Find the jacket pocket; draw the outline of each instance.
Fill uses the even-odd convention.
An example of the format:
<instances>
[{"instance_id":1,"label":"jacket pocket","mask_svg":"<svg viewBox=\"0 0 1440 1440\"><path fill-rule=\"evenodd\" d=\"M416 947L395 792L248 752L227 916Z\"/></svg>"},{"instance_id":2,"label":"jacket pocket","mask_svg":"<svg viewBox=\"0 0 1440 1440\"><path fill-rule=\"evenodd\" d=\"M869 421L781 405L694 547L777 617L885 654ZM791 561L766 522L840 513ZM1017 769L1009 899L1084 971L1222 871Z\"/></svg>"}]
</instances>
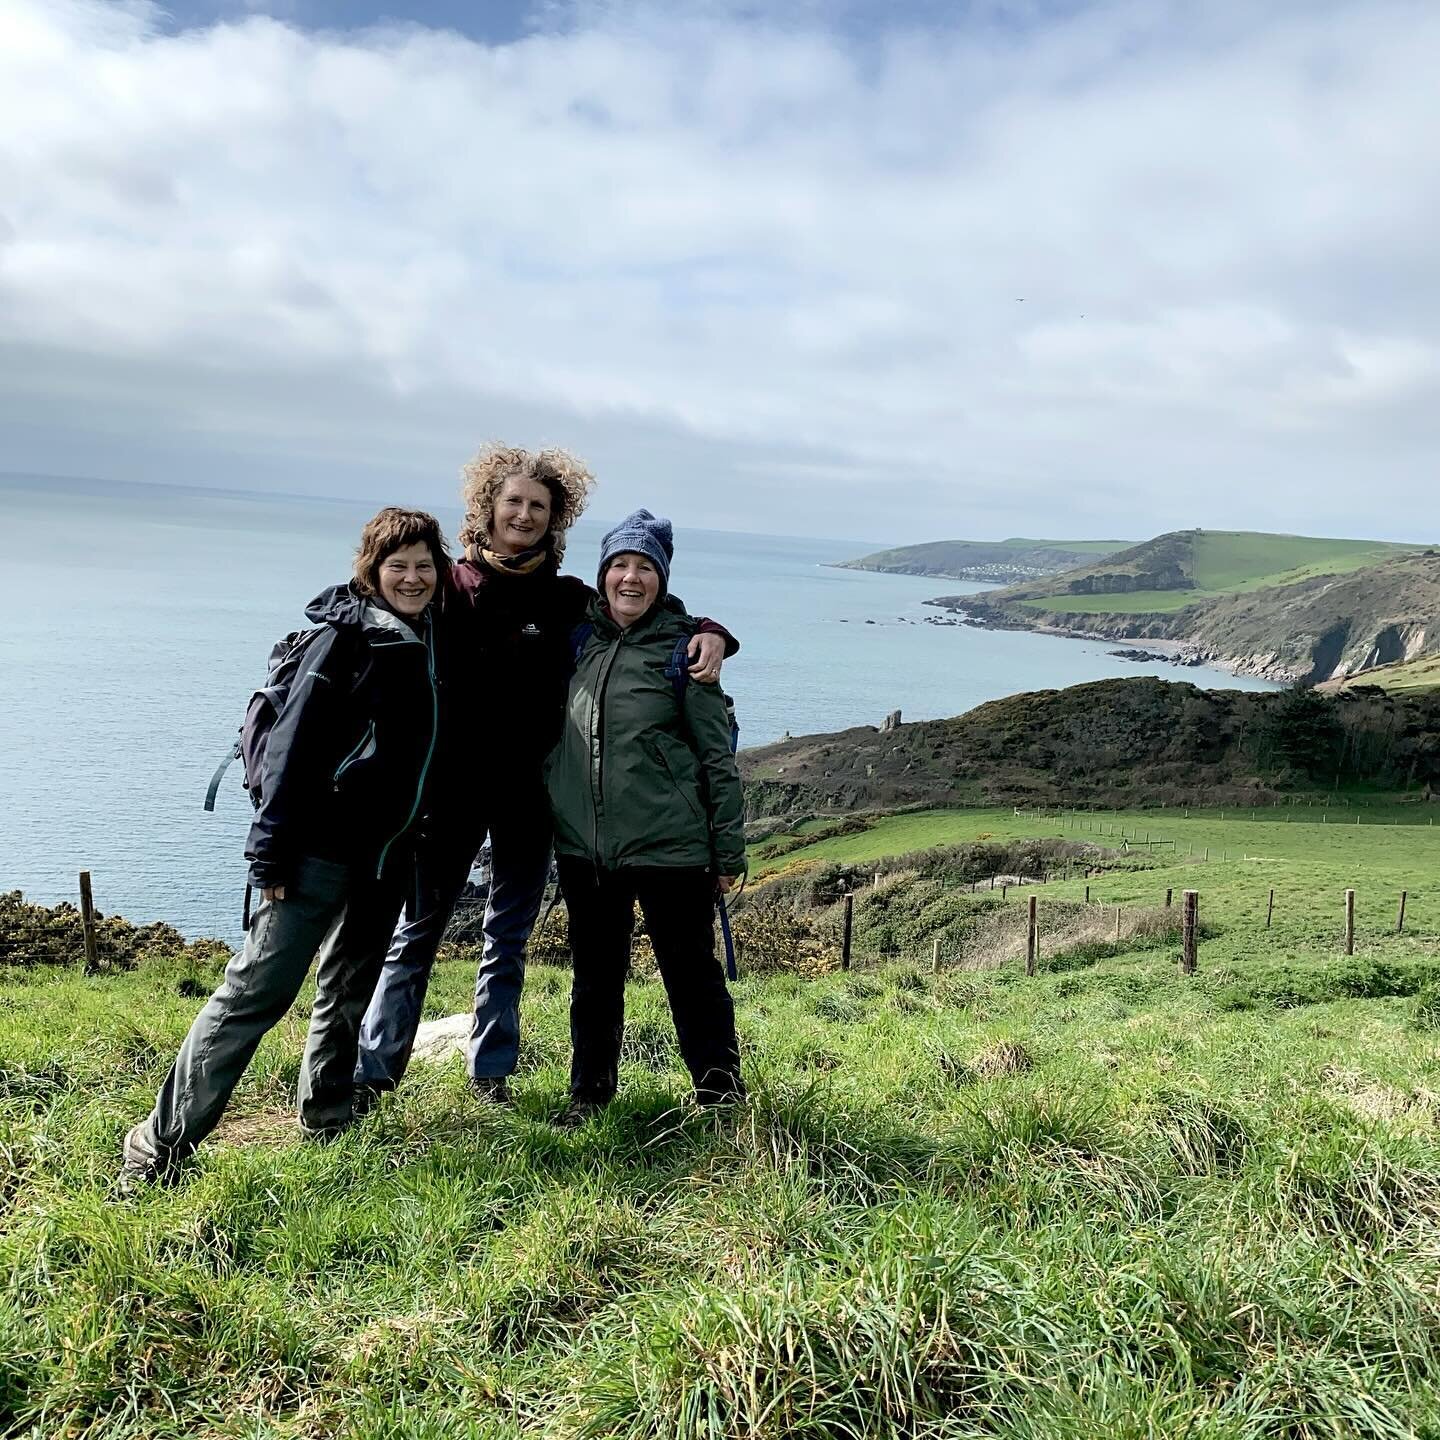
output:
<instances>
[{"instance_id":1,"label":"jacket pocket","mask_svg":"<svg viewBox=\"0 0 1440 1440\"><path fill-rule=\"evenodd\" d=\"M360 741L339 765L334 773L333 782L335 789L339 789L346 774L356 766L373 758L377 750L375 721L372 719Z\"/></svg>"},{"instance_id":2,"label":"jacket pocket","mask_svg":"<svg viewBox=\"0 0 1440 1440\"><path fill-rule=\"evenodd\" d=\"M662 748L654 742L647 742L647 747L658 763L671 786L684 800L690 809L695 819L702 825L708 827L708 820L693 791L695 787L685 785L680 782Z\"/></svg>"}]
</instances>

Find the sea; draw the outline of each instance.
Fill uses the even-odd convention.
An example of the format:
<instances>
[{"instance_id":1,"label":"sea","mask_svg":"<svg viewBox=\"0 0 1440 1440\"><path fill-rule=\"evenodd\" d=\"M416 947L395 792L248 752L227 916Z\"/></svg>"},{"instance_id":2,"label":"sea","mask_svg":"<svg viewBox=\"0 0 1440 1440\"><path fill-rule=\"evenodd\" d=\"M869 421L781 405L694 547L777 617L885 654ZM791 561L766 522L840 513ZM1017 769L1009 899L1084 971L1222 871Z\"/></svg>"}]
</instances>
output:
<instances>
[{"instance_id":1,"label":"sea","mask_svg":"<svg viewBox=\"0 0 1440 1440\"><path fill-rule=\"evenodd\" d=\"M133 484L0 477L0 888L44 904L76 899L78 871L91 871L97 908L140 922L164 920L191 936L239 937L249 806L233 766L212 814L201 808L210 774L231 744L251 690L261 681L272 642L304 621L304 605L319 589L348 577L354 544L372 503ZM832 568L835 563L880 548L885 539L840 541L688 529L679 512L671 584L693 613L717 617L741 640L741 652L724 667L723 683L736 700L742 746L880 722L898 708L906 721L954 715L1003 695L1148 672L1215 688L1266 688L1265 683L1219 672L1119 660L1105 643L926 623L932 597L983 590L960 582ZM591 580L607 515L602 495L572 536L564 568ZM476 754L477 776L504 757ZM505 685L497 679L493 704L505 706ZM438 510L450 534L460 518Z\"/></svg>"}]
</instances>

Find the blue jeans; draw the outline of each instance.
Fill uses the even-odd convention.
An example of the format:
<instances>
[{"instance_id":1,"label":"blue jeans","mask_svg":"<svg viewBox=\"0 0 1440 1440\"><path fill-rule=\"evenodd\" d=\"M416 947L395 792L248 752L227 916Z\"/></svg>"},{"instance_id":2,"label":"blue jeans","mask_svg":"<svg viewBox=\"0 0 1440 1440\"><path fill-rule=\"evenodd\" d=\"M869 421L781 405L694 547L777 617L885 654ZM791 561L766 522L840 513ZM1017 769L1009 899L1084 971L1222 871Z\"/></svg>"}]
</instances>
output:
<instances>
[{"instance_id":1,"label":"blue jeans","mask_svg":"<svg viewBox=\"0 0 1440 1440\"><path fill-rule=\"evenodd\" d=\"M548 809L516 803L491 821L492 881L483 924L483 947L476 983L467 1065L472 1078L497 1078L512 1074L518 1062L520 998L524 979L524 951L542 904L550 862L551 831ZM480 844L476 829L466 835L424 836L417 844L414 893L402 922L397 926L360 1030L355 1084L383 1091L398 1085L409 1062L436 953Z\"/></svg>"}]
</instances>

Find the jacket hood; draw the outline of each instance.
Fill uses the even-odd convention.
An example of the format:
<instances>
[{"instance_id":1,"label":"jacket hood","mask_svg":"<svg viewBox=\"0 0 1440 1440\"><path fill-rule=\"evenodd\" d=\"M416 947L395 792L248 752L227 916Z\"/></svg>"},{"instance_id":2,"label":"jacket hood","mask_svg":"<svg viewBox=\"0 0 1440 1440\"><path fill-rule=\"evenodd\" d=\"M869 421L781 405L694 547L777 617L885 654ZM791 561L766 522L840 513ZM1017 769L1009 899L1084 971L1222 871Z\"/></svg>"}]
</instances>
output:
<instances>
[{"instance_id":1,"label":"jacket hood","mask_svg":"<svg viewBox=\"0 0 1440 1440\"><path fill-rule=\"evenodd\" d=\"M360 595L352 583L327 587L306 606L306 616L312 623L329 625L337 629L359 629L371 643L388 639L395 641L416 641L420 638L408 623L371 597Z\"/></svg>"}]
</instances>

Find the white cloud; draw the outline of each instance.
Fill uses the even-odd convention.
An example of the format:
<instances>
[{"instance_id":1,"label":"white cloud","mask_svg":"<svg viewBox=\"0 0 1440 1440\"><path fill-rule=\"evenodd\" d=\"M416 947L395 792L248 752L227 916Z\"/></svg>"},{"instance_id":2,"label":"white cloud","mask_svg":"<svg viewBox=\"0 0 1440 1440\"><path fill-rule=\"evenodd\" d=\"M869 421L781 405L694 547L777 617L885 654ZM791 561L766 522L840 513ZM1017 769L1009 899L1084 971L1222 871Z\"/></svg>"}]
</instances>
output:
<instances>
[{"instance_id":1,"label":"white cloud","mask_svg":"<svg viewBox=\"0 0 1440 1440\"><path fill-rule=\"evenodd\" d=\"M547 415L553 440L611 425L605 451L620 465L666 435L729 500L656 496L736 527L804 528L828 491L824 528L843 534L878 527L867 498L879 474L932 476L913 535L963 531L975 510L1018 530L1045 504L1049 525L1126 534L1187 522L1422 532L1440 406L1440 296L1432 250L1440 219L1440 10L1402 0L1253 5L1101 4L1066 19L966 23L857 44L798 10L785 24L756 24L726 6L572 12L565 28L499 47L420 29L313 35L265 17L167 36L151 8L68 0L0 0L0 333L21 407L51 415L56 436L94 425L111 453L153 451L162 422L219 451L301 455L317 489L368 444L399 470L432 465L437 404L463 433L468 412L496 424ZM175 378L164 421L115 399L140 375ZM72 393L24 356L60 357L105 384ZM45 426L32 424L15 463L42 469ZM756 516L768 456L786 497ZM677 492L685 485L659 464L644 473Z\"/></svg>"}]
</instances>

